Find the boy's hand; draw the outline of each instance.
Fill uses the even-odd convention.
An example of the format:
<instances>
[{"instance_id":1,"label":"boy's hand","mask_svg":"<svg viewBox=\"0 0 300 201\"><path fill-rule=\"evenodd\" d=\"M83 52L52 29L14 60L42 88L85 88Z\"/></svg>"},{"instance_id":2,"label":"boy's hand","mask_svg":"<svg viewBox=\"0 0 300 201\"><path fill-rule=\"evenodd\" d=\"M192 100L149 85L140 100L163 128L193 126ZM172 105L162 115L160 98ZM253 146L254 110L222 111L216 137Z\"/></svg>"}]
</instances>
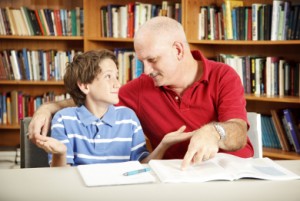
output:
<instances>
[{"instance_id":1,"label":"boy's hand","mask_svg":"<svg viewBox=\"0 0 300 201\"><path fill-rule=\"evenodd\" d=\"M67 147L61 142L54 138L45 136L41 136L40 138L36 140L36 145L41 148L45 150L48 153L57 154L61 155L66 153L67 149Z\"/></svg>"}]
</instances>

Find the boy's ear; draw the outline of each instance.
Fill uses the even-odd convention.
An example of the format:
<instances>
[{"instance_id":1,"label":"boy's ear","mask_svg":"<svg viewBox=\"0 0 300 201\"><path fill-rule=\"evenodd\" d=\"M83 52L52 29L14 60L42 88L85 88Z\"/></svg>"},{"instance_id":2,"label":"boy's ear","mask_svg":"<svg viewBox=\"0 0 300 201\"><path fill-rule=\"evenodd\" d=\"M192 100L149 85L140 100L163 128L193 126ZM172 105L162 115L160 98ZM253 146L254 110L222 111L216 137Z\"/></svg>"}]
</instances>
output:
<instances>
[{"instance_id":1,"label":"boy's ear","mask_svg":"<svg viewBox=\"0 0 300 201\"><path fill-rule=\"evenodd\" d=\"M78 81L77 84L77 85L81 91L85 94L87 94L89 90L88 84L85 84Z\"/></svg>"}]
</instances>

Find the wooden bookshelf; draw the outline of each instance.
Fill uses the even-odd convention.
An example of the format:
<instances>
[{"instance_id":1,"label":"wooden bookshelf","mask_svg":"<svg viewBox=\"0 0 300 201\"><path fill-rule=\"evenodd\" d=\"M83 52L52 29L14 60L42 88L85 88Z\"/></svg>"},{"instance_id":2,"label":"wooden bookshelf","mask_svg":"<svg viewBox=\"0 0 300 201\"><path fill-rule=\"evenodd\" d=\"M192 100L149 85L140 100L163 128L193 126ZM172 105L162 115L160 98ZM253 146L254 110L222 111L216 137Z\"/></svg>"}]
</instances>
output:
<instances>
[{"instance_id":1,"label":"wooden bookshelf","mask_svg":"<svg viewBox=\"0 0 300 201\"><path fill-rule=\"evenodd\" d=\"M1 35L0 38L1 43L0 50L11 49L19 50L25 47L29 50L37 50L41 49L46 50L61 50L65 51L75 49L73 50L84 51L84 36L29 36L7 35ZM49 81L36 81L14 80L0 80L0 93L15 90L21 91L25 94L29 94L33 96L41 96L44 92L52 91L58 95L65 93L63 81L57 81L53 80ZM16 0L12 1L8 0L0 1L0 7L3 8L7 7L14 8L20 8L21 6L25 6L31 9L40 9L44 8L57 9L73 9L76 7L83 7L83 0L74 0L70 1L66 0L47 0L43 1L21 0ZM18 147L20 143L20 139L19 135L20 129L20 125L0 125L0 147Z\"/></svg>"},{"instance_id":2,"label":"wooden bookshelf","mask_svg":"<svg viewBox=\"0 0 300 201\"><path fill-rule=\"evenodd\" d=\"M101 36L101 31L100 8L109 4L126 4L134 2L139 2L157 4L161 4L162 0L141 0L143 1L127 0L122 1L116 0L75 0L71 1L65 0L46 0L42 1L20 0L11 1L9 0L0 1L0 7L6 7L6 6L18 8L22 6L26 6L32 9L37 8L65 8L70 9L78 6L84 9L84 36L57 37L51 36L0 36L1 43L0 50L7 49L20 49L24 47L31 49L37 49L41 48L48 49L59 49L63 50L74 49L88 51L88 50L106 48L112 50L115 48L133 48L133 38L105 38ZM182 7L182 21L191 49L199 49L209 58L215 58L219 53L229 54L250 55L273 56L280 56L288 60L300 62L299 54L300 46L300 40L276 41L246 41L224 40L198 40L198 15L200 6L215 4L220 7L224 0L175 0L174 2L180 2ZM245 95L247 102L247 110L264 114L270 114L270 109L296 108L300 108L300 98L287 96L281 97L272 97L249 95ZM58 93L64 93L62 81L50 81L46 82L40 81L0 81L0 92L5 92L13 89L22 90L33 95L42 94L46 87ZM19 142L19 125L8 126L0 125L0 146L18 146ZM280 150L264 148L264 155L276 159L300 159L300 154L293 152L284 152ZM245 6L249 6L253 3L272 3L272 0L251 0L243 2ZM300 0L296 1L300 4Z\"/></svg>"}]
</instances>

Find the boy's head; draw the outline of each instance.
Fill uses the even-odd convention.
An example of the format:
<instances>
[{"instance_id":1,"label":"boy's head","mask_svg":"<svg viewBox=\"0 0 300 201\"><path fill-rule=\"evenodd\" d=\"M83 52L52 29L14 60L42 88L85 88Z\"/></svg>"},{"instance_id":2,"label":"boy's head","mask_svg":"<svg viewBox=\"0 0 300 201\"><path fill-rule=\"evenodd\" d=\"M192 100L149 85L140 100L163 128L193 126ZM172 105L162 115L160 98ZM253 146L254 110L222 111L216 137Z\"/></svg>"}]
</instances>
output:
<instances>
[{"instance_id":1,"label":"boy's head","mask_svg":"<svg viewBox=\"0 0 300 201\"><path fill-rule=\"evenodd\" d=\"M67 63L66 70L64 77L64 83L67 93L69 93L73 99L76 105L80 106L85 104L86 94L79 88L78 84L91 84L97 76L101 71L101 62L106 59L111 59L117 66L117 60L115 55L113 52L103 49L105 50L93 50L80 54L78 54L74 57L72 62Z\"/></svg>"}]
</instances>

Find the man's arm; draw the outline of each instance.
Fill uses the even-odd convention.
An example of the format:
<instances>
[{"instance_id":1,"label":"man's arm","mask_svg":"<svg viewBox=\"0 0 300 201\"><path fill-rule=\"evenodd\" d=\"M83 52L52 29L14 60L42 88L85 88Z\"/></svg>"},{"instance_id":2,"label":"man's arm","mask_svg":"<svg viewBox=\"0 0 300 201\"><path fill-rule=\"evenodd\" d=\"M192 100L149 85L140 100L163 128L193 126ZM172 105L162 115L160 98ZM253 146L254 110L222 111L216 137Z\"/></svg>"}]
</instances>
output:
<instances>
[{"instance_id":1,"label":"man's arm","mask_svg":"<svg viewBox=\"0 0 300 201\"><path fill-rule=\"evenodd\" d=\"M204 126L199 129L194 131L194 135L192 137L187 151L184 157L182 165L182 169L184 169L191 163L197 163L204 160L207 160L214 157L219 150L222 149L228 151L234 151L238 150L242 148L246 145L247 141L247 124L244 120L238 119L233 119L225 122L219 123L224 129L226 133L225 139L221 139L219 134L216 129L212 122Z\"/></svg>"},{"instance_id":2,"label":"man's arm","mask_svg":"<svg viewBox=\"0 0 300 201\"><path fill-rule=\"evenodd\" d=\"M72 99L67 99L69 100L65 100L57 102L45 103L35 112L31 121L28 128L28 134L27 134L30 140L34 143L36 143L36 141L42 134L42 136L46 136L49 130L52 117L52 115L56 113L57 111L66 107L76 106L75 105Z\"/></svg>"}]
</instances>

